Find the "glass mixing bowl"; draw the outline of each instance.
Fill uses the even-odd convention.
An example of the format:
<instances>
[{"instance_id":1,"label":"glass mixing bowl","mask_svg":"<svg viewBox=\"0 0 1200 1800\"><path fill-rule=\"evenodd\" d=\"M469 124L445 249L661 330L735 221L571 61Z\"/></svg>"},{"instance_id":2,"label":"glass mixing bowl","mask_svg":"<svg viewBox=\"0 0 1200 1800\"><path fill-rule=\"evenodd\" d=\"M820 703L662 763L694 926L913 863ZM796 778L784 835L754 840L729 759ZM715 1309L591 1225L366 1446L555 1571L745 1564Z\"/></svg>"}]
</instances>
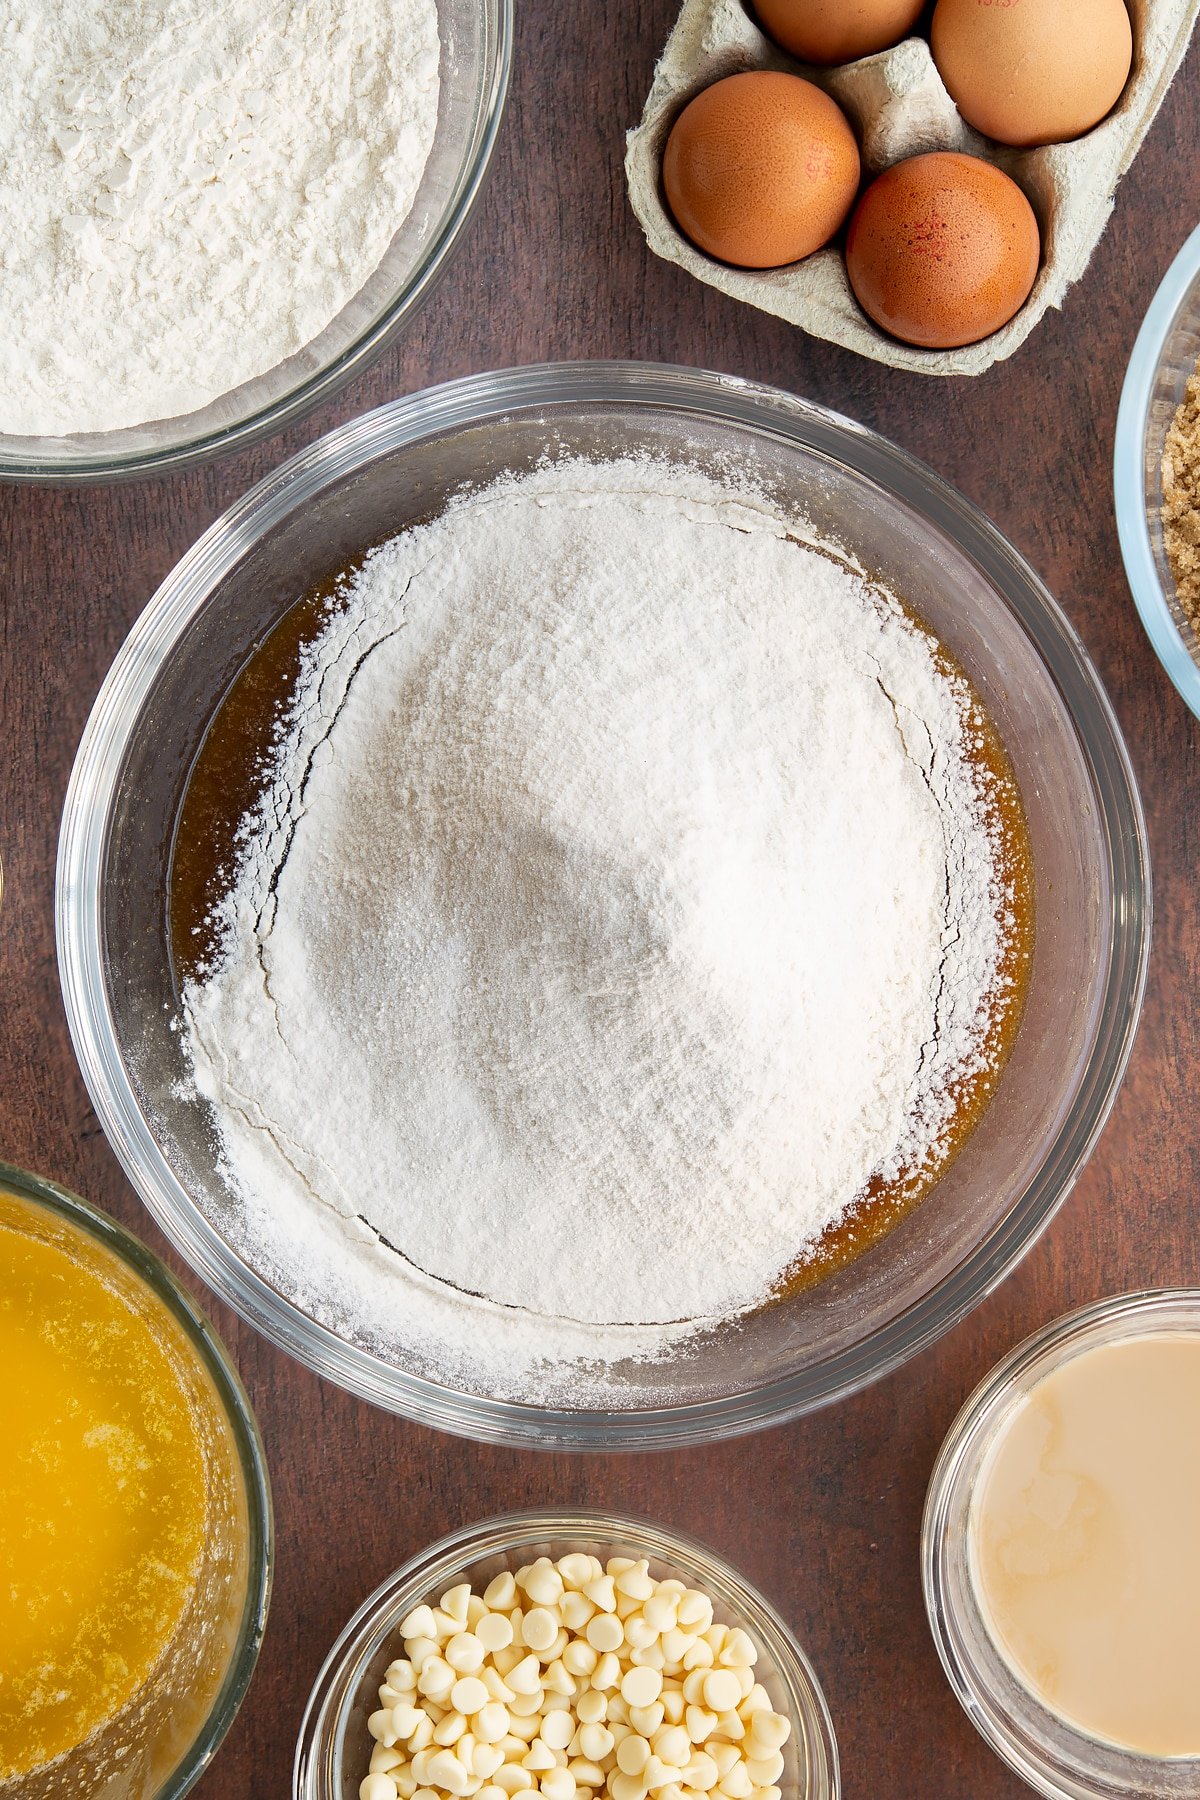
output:
<instances>
[{"instance_id":1,"label":"glass mixing bowl","mask_svg":"<svg viewBox=\"0 0 1200 1800\"><path fill-rule=\"evenodd\" d=\"M636 364L573 364L480 375L395 402L328 435L257 486L208 531L165 581L115 660L85 732L65 803L56 913L61 975L76 1050L100 1120L138 1191L193 1269L280 1346L361 1396L435 1426L494 1441L579 1447L665 1446L748 1432L850 1393L906 1359L960 1318L1004 1276L1067 1195L1106 1118L1129 1053L1141 1004L1149 940L1149 879L1141 808L1127 755L1107 699L1074 632L1039 579L980 513L918 462L863 428L787 394L717 374ZM534 464L548 448L601 456L640 450L721 466L742 465L917 608L970 673L1008 747L1027 807L1036 878L1037 942L1028 1001L1017 1044L984 1118L928 1198L873 1249L821 1283L697 1344L672 1362L613 1373L610 1404L589 1410L513 1404L423 1379L328 1331L245 1264L219 1229L229 1206L204 1112L177 1092L183 1070L166 921L172 841L190 767L207 726L248 655L294 599L368 546L431 514L458 485Z\"/></svg>"},{"instance_id":2,"label":"glass mixing bowl","mask_svg":"<svg viewBox=\"0 0 1200 1800\"><path fill-rule=\"evenodd\" d=\"M433 288L481 193L500 124L511 65L513 27L512 0L436 0L441 44L439 114L431 150L412 208L369 281L315 340L284 362L228 392L197 412L107 432L45 438L0 434L0 480L100 480L172 469L238 448L281 427L320 404L367 367L397 335Z\"/></svg>"},{"instance_id":3,"label":"glass mixing bowl","mask_svg":"<svg viewBox=\"0 0 1200 1800\"><path fill-rule=\"evenodd\" d=\"M142 1243L105 1214L63 1188L0 1161L0 1191L15 1197L46 1222L36 1226L37 1235L68 1244L78 1233L95 1245L99 1269L121 1265L114 1279L127 1284L137 1306L141 1292L149 1295L151 1316L161 1307L177 1325L189 1359L194 1357L202 1405L216 1401L228 1431L210 1449L222 1481L211 1490L224 1496L210 1504L207 1536L193 1590L169 1650L144 1684L116 1715L71 1752L2 1786L7 1800L51 1800L68 1793L89 1796L89 1800L179 1800L209 1767L248 1690L265 1630L273 1566L273 1517L265 1454L252 1409L223 1344L163 1263Z\"/></svg>"},{"instance_id":4,"label":"glass mixing bowl","mask_svg":"<svg viewBox=\"0 0 1200 1800\"><path fill-rule=\"evenodd\" d=\"M1114 487L1117 527L1128 581L1144 627L1159 660L1190 709L1200 717L1200 640L1180 606L1164 545L1161 515L1163 491L1161 462L1166 434L1200 356L1200 227L1191 234L1164 277L1143 322L1128 365L1119 407L1114 450Z\"/></svg>"},{"instance_id":5,"label":"glass mixing bowl","mask_svg":"<svg viewBox=\"0 0 1200 1800\"><path fill-rule=\"evenodd\" d=\"M297 1744L292 1800L355 1800L373 1748L366 1721L379 1705L377 1693L387 1666L399 1653L399 1623L413 1607L468 1579L478 1592L496 1575L545 1555L554 1560L573 1551L648 1560L655 1579L680 1578L711 1597L717 1622L744 1627L760 1650L754 1673L769 1693L773 1708L791 1720L792 1734L783 1748L785 1766L778 1783L786 1800L838 1800L840 1789L838 1757L832 1724L816 1677L795 1637L767 1601L722 1559L695 1540L646 1521L590 1510L561 1513L535 1510L483 1522L449 1535L404 1565L363 1603L332 1648L312 1690Z\"/></svg>"}]
</instances>

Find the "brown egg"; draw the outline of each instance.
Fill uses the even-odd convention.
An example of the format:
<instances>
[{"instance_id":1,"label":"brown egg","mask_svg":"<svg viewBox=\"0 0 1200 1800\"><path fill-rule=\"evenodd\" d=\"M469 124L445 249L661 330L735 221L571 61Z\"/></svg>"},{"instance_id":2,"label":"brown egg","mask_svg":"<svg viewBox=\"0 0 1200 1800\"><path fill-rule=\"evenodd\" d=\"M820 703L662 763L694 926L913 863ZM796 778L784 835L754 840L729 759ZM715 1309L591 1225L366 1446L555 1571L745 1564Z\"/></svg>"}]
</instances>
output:
<instances>
[{"instance_id":1,"label":"brown egg","mask_svg":"<svg viewBox=\"0 0 1200 1800\"><path fill-rule=\"evenodd\" d=\"M737 74L716 82L693 98L674 123L664 153L663 178L667 200L680 228L700 248L721 261L748 268L775 267L797 261L824 245L842 225L857 192L860 168L857 143L845 115L830 97L800 77L784 73L760 71Z\"/></svg>"},{"instance_id":2,"label":"brown egg","mask_svg":"<svg viewBox=\"0 0 1200 1800\"><path fill-rule=\"evenodd\" d=\"M925 0L756 0L755 11L764 30L785 50L809 64L830 65L853 61L893 46L912 31L922 11Z\"/></svg>"},{"instance_id":3,"label":"brown egg","mask_svg":"<svg viewBox=\"0 0 1200 1800\"><path fill-rule=\"evenodd\" d=\"M956 152L917 155L888 169L866 190L853 216L847 237L846 258L850 282L862 307L877 324L897 338L925 348L964 346L992 334L1017 313L1031 290L1039 266L1040 236L1033 210L1017 184L991 164Z\"/></svg>"},{"instance_id":4,"label":"brown egg","mask_svg":"<svg viewBox=\"0 0 1200 1800\"><path fill-rule=\"evenodd\" d=\"M1128 78L1132 57L1132 30L1125 0L959 0L938 0L930 30L933 55L943 80L964 119L982 133L1006 144L1025 147L1071 140L1090 130L1115 106Z\"/></svg>"}]
</instances>

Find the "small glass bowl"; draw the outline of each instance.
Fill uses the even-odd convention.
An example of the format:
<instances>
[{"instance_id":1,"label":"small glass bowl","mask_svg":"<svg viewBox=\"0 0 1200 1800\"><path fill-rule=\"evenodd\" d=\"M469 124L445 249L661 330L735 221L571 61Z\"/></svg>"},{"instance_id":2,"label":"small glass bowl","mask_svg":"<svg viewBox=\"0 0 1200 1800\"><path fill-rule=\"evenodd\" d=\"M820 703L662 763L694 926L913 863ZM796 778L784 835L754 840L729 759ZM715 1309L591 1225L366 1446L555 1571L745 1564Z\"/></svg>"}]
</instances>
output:
<instances>
[{"instance_id":1,"label":"small glass bowl","mask_svg":"<svg viewBox=\"0 0 1200 1800\"><path fill-rule=\"evenodd\" d=\"M48 1800L69 1793L101 1800L180 1800L206 1770L234 1719L249 1686L265 1631L273 1571L273 1514L265 1454L253 1411L229 1356L215 1332L164 1264L139 1240L105 1214L54 1183L0 1161L0 1190L45 1211L52 1231L57 1223L94 1241L169 1313L211 1384L228 1428L244 1495L247 1540L234 1566L206 1549L196 1590L223 1591L230 1580L245 1582L240 1609L210 1638L199 1627L212 1624L198 1599L194 1643L189 1633L190 1610L182 1619L167 1678L158 1670L117 1715L72 1750L2 1787L7 1800ZM199 1713L191 1739L172 1761L155 1734L156 1722L191 1711ZM206 1696L201 1651L212 1644L224 1652Z\"/></svg>"},{"instance_id":2,"label":"small glass bowl","mask_svg":"<svg viewBox=\"0 0 1200 1800\"><path fill-rule=\"evenodd\" d=\"M1013 1350L972 1393L953 1422L933 1471L923 1520L921 1550L924 1597L935 1644L955 1695L988 1745L1029 1785L1049 1800L1194 1800L1200 1792L1200 1758L1156 1758L1121 1749L1078 1730L1044 1707L1018 1680L990 1637L974 1590L969 1565L970 1511L976 1484L992 1443L1037 1383L1079 1353L1131 1338L1175 1332L1200 1333L1200 1289L1136 1292L1095 1302L1054 1321Z\"/></svg>"},{"instance_id":3,"label":"small glass bowl","mask_svg":"<svg viewBox=\"0 0 1200 1800\"><path fill-rule=\"evenodd\" d=\"M1117 527L1128 581L1144 628L1165 671L1192 712L1200 717L1200 640L1180 606L1164 544L1161 516L1163 497L1161 462L1166 435L1200 355L1200 231L1198 227L1184 244L1163 279L1146 314L1128 364L1118 413L1114 454L1114 489Z\"/></svg>"},{"instance_id":4,"label":"small glass bowl","mask_svg":"<svg viewBox=\"0 0 1200 1800\"><path fill-rule=\"evenodd\" d=\"M0 432L0 479L23 481L96 481L168 471L238 449L307 414L367 368L399 334L435 286L480 197L501 122L511 66L514 0L436 0L441 47L438 115L429 156L411 209L370 279L314 340L280 364L230 390L196 412L104 432L41 438Z\"/></svg>"},{"instance_id":5,"label":"small glass bowl","mask_svg":"<svg viewBox=\"0 0 1200 1800\"><path fill-rule=\"evenodd\" d=\"M497 1574L543 1555L555 1559L572 1551L647 1559L656 1579L677 1576L710 1596L719 1622L744 1627L760 1651L755 1671L777 1711L792 1720L792 1733L783 1748L785 1767L779 1781L784 1800L839 1800L840 1776L833 1726L816 1676L792 1632L761 1594L723 1560L696 1540L648 1521L587 1509L565 1512L535 1509L485 1521L448 1535L406 1563L362 1604L333 1646L310 1695L298 1740L293 1779L293 1800L357 1800L359 1782L366 1775L372 1744L366 1720L379 1707L377 1692L388 1664L400 1653L399 1624L410 1609L466 1579L478 1590Z\"/></svg>"}]
</instances>

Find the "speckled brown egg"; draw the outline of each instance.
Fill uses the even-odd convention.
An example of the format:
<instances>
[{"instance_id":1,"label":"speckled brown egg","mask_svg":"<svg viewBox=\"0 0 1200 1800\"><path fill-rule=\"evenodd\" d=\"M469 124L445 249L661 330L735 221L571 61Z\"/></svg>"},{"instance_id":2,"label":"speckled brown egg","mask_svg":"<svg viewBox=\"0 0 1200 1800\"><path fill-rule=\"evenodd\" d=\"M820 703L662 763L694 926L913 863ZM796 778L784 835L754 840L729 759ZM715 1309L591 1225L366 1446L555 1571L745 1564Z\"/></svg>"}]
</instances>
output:
<instances>
[{"instance_id":1,"label":"speckled brown egg","mask_svg":"<svg viewBox=\"0 0 1200 1800\"><path fill-rule=\"evenodd\" d=\"M1020 188L998 168L980 159L951 151L915 156L884 171L863 194L849 227L846 250L849 279L861 306L878 325L902 341L928 348L951 348L973 343L995 332L1016 314L1031 291L1040 260L1040 236L1034 212Z\"/></svg>"},{"instance_id":2,"label":"speckled brown egg","mask_svg":"<svg viewBox=\"0 0 1200 1800\"><path fill-rule=\"evenodd\" d=\"M1124 0L938 0L931 26L931 47L940 75L964 119L982 133L1005 144L1025 147L1071 140L1088 131L1109 113L1120 97L1131 68L1132 28Z\"/></svg>"},{"instance_id":3,"label":"speckled brown egg","mask_svg":"<svg viewBox=\"0 0 1200 1800\"><path fill-rule=\"evenodd\" d=\"M924 0L757 0L755 9L761 26L784 50L806 62L819 65L833 65L852 61L892 47L912 31L923 9Z\"/></svg>"},{"instance_id":4,"label":"speckled brown egg","mask_svg":"<svg viewBox=\"0 0 1200 1800\"><path fill-rule=\"evenodd\" d=\"M835 102L811 83L788 73L756 71L726 77L698 93L675 120L664 152L663 179L667 202L681 230L708 255L744 268L769 268L796 262L824 245L842 225L857 192L860 170L858 146L847 119Z\"/></svg>"}]
</instances>

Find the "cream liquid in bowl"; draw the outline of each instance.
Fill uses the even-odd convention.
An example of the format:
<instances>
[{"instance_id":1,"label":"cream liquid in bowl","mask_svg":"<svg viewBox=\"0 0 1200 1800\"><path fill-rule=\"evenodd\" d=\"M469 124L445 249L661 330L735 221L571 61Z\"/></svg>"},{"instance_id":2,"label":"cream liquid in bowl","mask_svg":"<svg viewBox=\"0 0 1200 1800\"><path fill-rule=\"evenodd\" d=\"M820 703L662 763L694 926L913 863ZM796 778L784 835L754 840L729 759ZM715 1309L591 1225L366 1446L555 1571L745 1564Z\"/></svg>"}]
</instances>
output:
<instances>
[{"instance_id":1,"label":"cream liquid in bowl","mask_svg":"<svg viewBox=\"0 0 1200 1800\"><path fill-rule=\"evenodd\" d=\"M1200 1331L1140 1335L1084 1350L1038 1380L998 1436L980 1473L971 1515L971 1566L977 1597L992 1636L1019 1680L1052 1712L1093 1737L1150 1757L1200 1757L1200 1453Z\"/></svg>"}]
</instances>

